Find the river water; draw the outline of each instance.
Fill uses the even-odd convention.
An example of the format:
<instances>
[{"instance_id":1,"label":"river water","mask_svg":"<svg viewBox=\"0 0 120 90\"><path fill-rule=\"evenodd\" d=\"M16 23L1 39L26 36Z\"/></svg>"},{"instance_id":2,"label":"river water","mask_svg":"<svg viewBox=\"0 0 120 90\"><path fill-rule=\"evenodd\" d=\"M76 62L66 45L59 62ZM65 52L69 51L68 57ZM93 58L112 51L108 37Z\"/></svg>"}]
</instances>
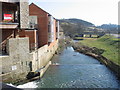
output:
<instances>
[{"instance_id":1,"label":"river water","mask_svg":"<svg viewBox=\"0 0 120 90\"><path fill-rule=\"evenodd\" d=\"M37 80L32 82L26 83L27 84L16 86L19 88L120 88L120 82L117 78L115 74L105 66L101 64L100 63L100 62L93 58L79 53L74 51L75 50L71 47L67 47L67 48L63 50L63 51L59 56L55 56L52 61L52 65L50 65L50 66L46 72L41 80Z\"/></svg>"}]
</instances>

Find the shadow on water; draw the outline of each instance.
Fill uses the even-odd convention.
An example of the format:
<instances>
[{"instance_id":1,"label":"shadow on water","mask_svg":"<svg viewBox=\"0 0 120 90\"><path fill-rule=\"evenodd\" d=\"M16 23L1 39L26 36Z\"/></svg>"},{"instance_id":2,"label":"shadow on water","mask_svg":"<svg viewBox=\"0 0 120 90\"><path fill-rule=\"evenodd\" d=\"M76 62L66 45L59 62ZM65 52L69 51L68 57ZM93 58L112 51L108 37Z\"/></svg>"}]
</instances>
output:
<instances>
[{"instance_id":1,"label":"shadow on water","mask_svg":"<svg viewBox=\"0 0 120 90\"><path fill-rule=\"evenodd\" d=\"M30 82L35 86L37 86L34 88L120 88L120 82L117 78L114 73L105 66L101 64L100 63L99 61L93 58L79 53L74 51L75 50L71 47L67 47L61 54L62 55L57 56L57 55L53 58L52 63L52 65L50 66L41 80L36 80L38 81ZM25 88L27 84L25 85L23 85L23 87L25 86Z\"/></svg>"}]
</instances>

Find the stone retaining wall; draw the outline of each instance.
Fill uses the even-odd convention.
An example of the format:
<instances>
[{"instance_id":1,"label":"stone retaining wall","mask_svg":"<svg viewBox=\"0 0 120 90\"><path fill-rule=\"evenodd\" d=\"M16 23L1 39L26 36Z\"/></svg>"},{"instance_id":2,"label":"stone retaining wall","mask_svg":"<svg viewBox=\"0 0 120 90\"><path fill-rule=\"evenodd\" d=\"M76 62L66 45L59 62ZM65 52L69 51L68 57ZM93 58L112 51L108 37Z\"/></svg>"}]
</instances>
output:
<instances>
[{"instance_id":1,"label":"stone retaining wall","mask_svg":"<svg viewBox=\"0 0 120 90\"><path fill-rule=\"evenodd\" d=\"M25 80L28 73L32 71L34 72L38 70L41 73L40 76L43 76L44 72L46 71L50 64L50 61L51 59L58 47L58 41L56 41L56 42L50 49L48 45L46 45L40 48L35 51L30 53L29 48L29 38L11 38L8 42L7 47L8 47L7 51L8 50L9 55L4 56L0 56L0 68L2 68L2 73L1 71L0 76L1 80L0 81L7 82L11 82L9 83L16 82L21 80ZM40 69L42 70L39 70Z\"/></svg>"}]
</instances>

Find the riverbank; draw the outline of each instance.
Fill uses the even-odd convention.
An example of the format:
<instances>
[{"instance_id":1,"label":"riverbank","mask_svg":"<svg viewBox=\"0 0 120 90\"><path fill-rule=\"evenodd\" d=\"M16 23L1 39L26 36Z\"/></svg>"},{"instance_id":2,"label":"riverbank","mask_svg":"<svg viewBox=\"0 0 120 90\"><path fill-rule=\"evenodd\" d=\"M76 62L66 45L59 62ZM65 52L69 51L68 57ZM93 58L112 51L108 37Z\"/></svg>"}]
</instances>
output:
<instances>
[{"instance_id":1,"label":"riverbank","mask_svg":"<svg viewBox=\"0 0 120 90\"><path fill-rule=\"evenodd\" d=\"M103 54L105 50L103 49L99 49L95 47L90 47L82 44L78 42L79 43L76 43L72 42L73 43L70 42L68 41L70 44L71 43L71 44L76 51L82 53L86 55L91 56L95 58L100 61L100 62L104 64L108 67L113 71L115 72L119 79L120 77L120 65L119 65L105 57L106 56L101 55Z\"/></svg>"},{"instance_id":2,"label":"riverbank","mask_svg":"<svg viewBox=\"0 0 120 90\"><path fill-rule=\"evenodd\" d=\"M107 35L103 36L99 38L94 39L92 38L86 39L86 38L78 43L81 43L79 44L87 45L89 47L96 47L96 48L104 50L104 53L103 51L102 55L115 63L119 65L120 65L119 56L120 51L119 47L120 39L110 35Z\"/></svg>"},{"instance_id":3,"label":"riverbank","mask_svg":"<svg viewBox=\"0 0 120 90\"><path fill-rule=\"evenodd\" d=\"M108 59L100 54L100 52L96 51L98 52L94 52L98 49L96 48L91 48L86 46L74 45L73 44L73 48L78 52L82 53L86 55L91 56L95 58L101 62L103 64L104 64L117 74L117 75L120 79L120 66L113 62Z\"/></svg>"}]
</instances>

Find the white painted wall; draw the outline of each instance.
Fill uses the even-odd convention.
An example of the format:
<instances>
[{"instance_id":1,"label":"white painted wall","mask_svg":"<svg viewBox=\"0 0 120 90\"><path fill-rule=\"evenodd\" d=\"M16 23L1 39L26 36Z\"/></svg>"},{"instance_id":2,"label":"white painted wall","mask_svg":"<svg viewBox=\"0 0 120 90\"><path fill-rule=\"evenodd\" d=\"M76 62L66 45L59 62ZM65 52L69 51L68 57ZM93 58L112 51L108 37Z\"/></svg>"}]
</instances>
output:
<instances>
[{"instance_id":1,"label":"white painted wall","mask_svg":"<svg viewBox=\"0 0 120 90\"><path fill-rule=\"evenodd\" d=\"M51 16L49 16L49 21L50 29L49 27L50 31L49 29L48 41L50 42L54 42L54 32L55 34L54 29L54 18Z\"/></svg>"}]
</instances>

